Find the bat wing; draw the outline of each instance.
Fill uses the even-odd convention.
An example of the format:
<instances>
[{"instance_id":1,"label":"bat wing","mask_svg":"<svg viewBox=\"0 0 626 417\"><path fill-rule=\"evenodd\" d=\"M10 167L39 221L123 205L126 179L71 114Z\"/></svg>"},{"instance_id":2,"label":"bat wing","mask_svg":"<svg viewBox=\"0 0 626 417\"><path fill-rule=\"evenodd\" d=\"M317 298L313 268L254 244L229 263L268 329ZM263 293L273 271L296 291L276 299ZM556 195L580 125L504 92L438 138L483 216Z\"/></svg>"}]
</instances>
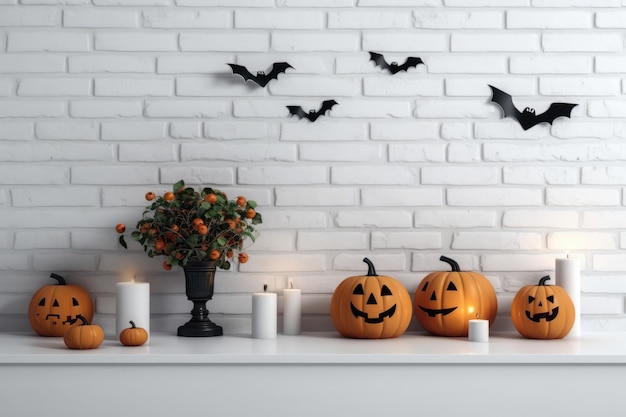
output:
<instances>
[{"instance_id":1,"label":"bat wing","mask_svg":"<svg viewBox=\"0 0 626 417\"><path fill-rule=\"evenodd\" d=\"M227 64L232 68L233 74L237 74L243 77L245 81L252 80L258 83L257 77L253 75L248 71L246 67L240 65L232 64Z\"/></svg>"},{"instance_id":2,"label":"bat wing","mask_svg":"<svg viewBox=\"0 0 626 417\"><path fill-rule=\"evenodd\" d=\"M268 82L273 79L277 79L279 74L283 73L289 68L293 68L291 65L286 62L276 62L278 63L274 63L272 69L266 76Z\"/></svg>"},{"instance_id":3,"label":"bat wing","mask_svg":"<svg viewBox=\"0 0 626 417\"><path fill-rule=\"evenodd\" d=\"M408 57L404 63L398 67L399 72L400 71L407 71L410 67L415 67L420 64L424 64L423 60L421 58L417 57Z\"/></svg>"},{"instance_id":4,"label":"bat wing","mask_svg":"<svg viewBox=\"0 0 626 417\"><path fill-rule=\"evenodd\" d=\"M504 92L493 86L489 85L492 91L492 96L491 101L497 103L502 109L505 117L509 117L513 118L519 122L522 115L522 113L517 109L513 103L512 98L509 94Z\"/></svg>"},{"instance_id":5,"label":"bat wing","mask_svg":"<svg viewBox=\"0 0 626 417\"><path fill-rule=\"evenodd\" d=\"M286 106L288 107L290 116L293 115L297 116L300 120L304 117L308 118L308 113L307 113L303 110L301 106Z\"/></svg>"},{"instance_id":6,"label":"bat wing","mask_svg":"<svg viewBox=\"0 0 626 417\"><path fill-rule=\"evenodd\" d=\"M377 65L375 66L379 66L383 69L388 69L389 65L384 58L384 56L380 54L373 52L369 52L370 56L370 60L374 62Z\"/></svg>"},{"instance_id":7,"label":"bat wing","mask_svg":"<svg viewBox=\"0 0 626 417\"><path fill-rule=\"evenodd\" d=\"M543 113L536 116L535 124L546 122L550 124L558 117L571 117L571 113L573 109L578 104L564 103L552 103L548 109Z\"/></svg>"},{"instance_id":8,"label":"bat wing","mask_svg":"<svg viewBox=\"0 0 626 417\"><path fill-rule=\"evenodd\" d=\"M320 109L317 113L319 114L317 115L324 115L327 111L331 110L334 105L339 104L334 100L328 100L323 102Z\"/></svg>"}]
</instances>

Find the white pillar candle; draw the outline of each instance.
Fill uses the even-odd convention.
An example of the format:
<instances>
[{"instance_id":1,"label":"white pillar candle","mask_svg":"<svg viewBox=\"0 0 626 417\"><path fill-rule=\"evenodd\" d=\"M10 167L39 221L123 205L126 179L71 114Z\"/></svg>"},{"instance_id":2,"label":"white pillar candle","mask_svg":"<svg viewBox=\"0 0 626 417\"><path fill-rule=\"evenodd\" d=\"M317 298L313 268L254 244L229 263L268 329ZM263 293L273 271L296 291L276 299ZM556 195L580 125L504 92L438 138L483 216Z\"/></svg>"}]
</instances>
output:
<instances>
[{"instance_id":1,"label":"white pillar candle","mask_svg":"<svg viewBox=\"0 0 626 417\"><path fill-rule=\"evenodd\" d=\"M264 292L262 293L254 293L252 296L252 337L256 339L272 339L277 337L277 293ZM265 291L267 286L264 286Z\"/></svg>"},{"instance_id":2,"label":"white pillar candle","mask_svg":"<svg viewBox=\"0 0 626 417\"><path fill-rule=\"evenodd\" d=\"M284 290L283 321L283 332L287 335L296 335L300 334L301 328L301 290L290 288Z\"/></svg>"},{"instance_id":3,"label":"white pillar candle","mask_svg":"<svg viewBox=\"0 0 626 417\"><path fill-rule=\"evenodd\" d=\"M469 320L468 335L468 340L472 342L489 342L489 320L477 319L473 319Z\"/></svg>"},{"instance_id":4,"label":"white pillar candle","mask_svg":"<svg viewBox=\"0 0 626 417\"><path fill-rule=\"evenodd\" d=\"M580 337L580 314L581 296L580 261L577 259L568 258L556 259L555 278L556 285L561 286L567 293L573 302L575 310L575 319L574 324L568 335L572 337Z\"/></svg>"},{"instance_id":5,"label":"white pillar candle","mask_svg":"<svg viewBox=\"0 0 626 417\"><path fill-rule=\"evenodd\" d=\"M132 320L136 326L143 328L150 334L150 283L128 282L118 282L116 286L117 295L116 300L116 334L118 339L121 331L131 326L129 322Z\"/></svg>"}]
</instances>

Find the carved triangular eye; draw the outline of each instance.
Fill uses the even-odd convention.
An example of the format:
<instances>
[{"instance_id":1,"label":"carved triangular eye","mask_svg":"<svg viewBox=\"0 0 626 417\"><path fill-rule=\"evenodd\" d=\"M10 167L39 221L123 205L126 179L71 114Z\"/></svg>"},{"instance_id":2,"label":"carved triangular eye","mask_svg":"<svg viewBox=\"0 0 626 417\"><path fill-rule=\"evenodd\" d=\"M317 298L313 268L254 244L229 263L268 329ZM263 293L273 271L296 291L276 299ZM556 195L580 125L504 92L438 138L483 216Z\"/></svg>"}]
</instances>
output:
<instances>
[{"instance_id":1,"label":"carved triangular eye","mask_svg":"<svg viewBox=\"0 0 626 417\"><path fill-rule=\"evenodd\" d=\"M76 298L72 297L72 305L74 306L78 306L79 304L78 300Z\"/></svg>"},{"instance_id":2,"label":"carved triangular eye","mask_svg":"<svg viewBox=\"0 0 626 417\"><path fill-rule=\"evenodd\" d=\"M457 289L454 283L451 281L448 286L447 289L447 291L457 291Z\"/></svg>"},{"instance_id":3,"label":"carved triangular eye","mask_svg":"<svg viewBox=\"0 0 626 417\"><path fill-rule=\"evenodd\" d=\"M426 282L423 287L422 290L422 291L426 291L428 286L428 282Z\"/></svg>"},{"instance_id":4,"label":"carved triangular eye","mask_svg":"<svg viewBox=\"0 0 626 417\"><path fill-rule=\"evenodd\" d=\"M55 299L53 303L53 307L59 307L59 304L57 300Z\"/></svg>"},{"instance_id":5,"label":"carved triangular eye","mask_svg":"<svg viewBox=\"0 0 626 417\"><path fill-rule=\"evenodd\" d=\"M549 302L554 303L554 297L555 296L551 295L547 297L546 297Z\"/></svg>"},{"instance_id":6,"label":"carved triangular eye","mask_svg":"<svg viewBox=\"0 0 626 417\"><path fill-rule=\"evenodd\" d=\"M41 306L45 306L45 297L41 299L38 305Z\"/></svg>"},{"instance_id":7,"label":"carved triangular eye","mask_svg":"<svg viewBox=\"0 0 626 417\"><path fill-rule=\"evenodd\" d=\"M533 302L535 299L536 298L532 296L528 296L528 302L529 304Z\"/></svg>"},{"instance_id":8,"label":"carved triangular eye","mask_svg":"<svg viewBox=\"0 0 626 417\"><path fill-rule=\"evenodd\" d=\"M389 288L385 285L383 285L381 289L381 296L388 296L392 295L392 293Z\"/></svg>"},{"instance_id":9,"label":"carved triangular eye","mask_svg":"<svg viewBox=\"0 0 626 417\"><path fill-rule=\"evenodd\" d=\"M358 284L353 291L353 295L364 295L364 290L362 284Z\"/></svg>"}]
</instances>

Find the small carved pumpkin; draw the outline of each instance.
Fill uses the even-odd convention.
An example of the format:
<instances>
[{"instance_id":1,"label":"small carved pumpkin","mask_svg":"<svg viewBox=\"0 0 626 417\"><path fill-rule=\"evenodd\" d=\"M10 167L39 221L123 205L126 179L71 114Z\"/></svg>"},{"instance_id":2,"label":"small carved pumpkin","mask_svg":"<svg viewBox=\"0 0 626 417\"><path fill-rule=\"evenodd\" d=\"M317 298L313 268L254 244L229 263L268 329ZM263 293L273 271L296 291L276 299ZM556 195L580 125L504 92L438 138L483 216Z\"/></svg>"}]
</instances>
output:
<instances>
[{"instance_id":1,"label":"small carved pumpkin","mask_svg":"<svg viewBox=\"0 0 626 417\"><path fill-rule=\"evenodd\" d=\"M530 285L522 287L515 296L511 307L511 315L514 326L521 335L527 338L542 339L559 339L565 337L574 325L575 317L575 306L567 293L562 287L555 285L545 285L546 281L550 279L549 275L540 278L539 285Z\"/></svg>"},{"instance_id":2,"label":"small carved pumpkin","mask_svg":"<svg viewBox=\"0 0 626 417\"><path fill-rule=\"evenodd\" d=\"M78 321L78 315L82 316L89 321L92 320L94 311L92 299L84 288L76 285L67 285L65 279L60 275L53 273L49 276L58 281L57 285L47 285L39 289L33 296L30 302L28 310L28 315L31 326L40 336L64 336L68 329Z\"/></svg>"},{"instance_id":3,"label":"small carved pumpkin","mask_svg":"<svg viewBox=\"0 0 626 417\"><path fill-rule=\"evenodd\" d=\"M414 298L414 309L415 315L421 325L431 334L442 336L464 337L468 335L468 323L470 319L484 319L489 320L489 326L493 324L497 311L497 300L495 290L489 281L482 275L476 272L461 271L457 262L442 255L439 260L447 263L452 267L452 271L433 272L426 276L417 287Z\"/></svg>"},{"instance_id":4,"label":"small carved pumpkin","mask_svg":"<svg viewBox=\"0 0 626 417\"><path fill-rule=\"evenodd\" d=\"M366 276L355 276L349 277L342 281L335 290L331 299L331 318L337 330L345 337L377 339L398 337L404 333L409 326L412 314L411 298L407 291L399 281L392 277L381 275L377 275L373 263L366 257L363 261L368 264L368 272Z\"/></svg>"},{"instance_id":5,"label":"small carved pumpkin","mask_svg":"<svg viewBox=\"0 0 626 417\"><path fill-rule=\"evenodd\" d=\"M64 342L69 349L94 349L100 346L104 339L104 333L101 327L97 325L90 324L83 316L79 315L78 318L82 323L71 327L64 336Z\"/></svg>"},{"instance_id":6,"label":"small carved pumpkin","mask_svg":"<svg viewBox=\"0 0 626 417\"><path fill-rule=\"evenodd\" d=\"M121 343L126 346L139 346L144 344L148 339L148 333L145 329L140 327L136 327L135 323L132 320L128 323L132 324L130 328L127 328L121 331L119 338Z\"/></svg>"}]
</instances>

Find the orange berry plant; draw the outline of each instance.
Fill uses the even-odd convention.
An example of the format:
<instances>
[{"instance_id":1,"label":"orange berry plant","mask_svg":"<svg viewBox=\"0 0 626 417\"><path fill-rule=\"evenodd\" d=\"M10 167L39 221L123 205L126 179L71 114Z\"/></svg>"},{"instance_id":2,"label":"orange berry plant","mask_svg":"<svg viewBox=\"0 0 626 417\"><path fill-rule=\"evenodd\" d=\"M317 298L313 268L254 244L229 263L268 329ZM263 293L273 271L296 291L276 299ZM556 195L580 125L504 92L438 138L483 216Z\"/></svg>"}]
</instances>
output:
<instances>
[{"instance_id":1,"label":"orange berry plant","mask_svg":"<svg viewBox=\"0 0 626 417\"><path fill-rule=\"evenodd\" d=\"M229 201L226 194L216 188L204 187L199 192L190 187L185 187L184 181L180 180L173 187L173 192L169 191L160 196L150 192L146 194L146 199L151 202L146 208L134 231L130 235L133 239L141 244L149 257L166 256L163 266L167 271L177 264L183 266L189 261L213 260L219 268L229 270L235 253L238 253L237 259L241 262L247 261L248 255L243 251L246 238L253 242L256 236L254 226L262 223L261 213L256 212L256 202L240 196ZM118 239L123 248L127 248L124 234L125 228L117 224L116 229L120 235Z\"/></svg>"}]
</instances>

